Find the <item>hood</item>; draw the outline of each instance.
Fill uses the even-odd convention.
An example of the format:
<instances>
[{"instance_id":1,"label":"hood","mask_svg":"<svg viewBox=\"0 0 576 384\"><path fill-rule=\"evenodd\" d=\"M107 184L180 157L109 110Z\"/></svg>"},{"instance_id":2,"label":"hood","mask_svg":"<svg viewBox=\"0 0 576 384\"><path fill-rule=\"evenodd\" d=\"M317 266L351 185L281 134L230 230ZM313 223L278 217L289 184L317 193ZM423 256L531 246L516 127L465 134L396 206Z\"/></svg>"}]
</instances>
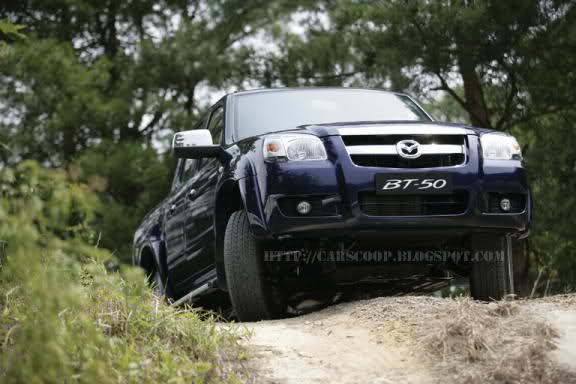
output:
<instances>
[{"instance_id":1,"label":"hood","mask_svg":"<svg viewBox=\"0 0 576 384\"><path fill-rule=\"evenodd\" d=\"M404 129L408 133L421 132L425 134L429 131L432 135L436 129L447 132L454 131L454 134L476 135L480 135L491 132L496 132L493 130L467 126L459 124L436 122L406 121L385 121L383 122L353 122L322 124L316 124L300 126L298 130L292 130L289 132L296 132L299 130L312 133L317 136L322 137L328 136L341 135L343 131L356 129L381 131L385 132L388 130L400 134Z\"/></svg>"}]
</instances>

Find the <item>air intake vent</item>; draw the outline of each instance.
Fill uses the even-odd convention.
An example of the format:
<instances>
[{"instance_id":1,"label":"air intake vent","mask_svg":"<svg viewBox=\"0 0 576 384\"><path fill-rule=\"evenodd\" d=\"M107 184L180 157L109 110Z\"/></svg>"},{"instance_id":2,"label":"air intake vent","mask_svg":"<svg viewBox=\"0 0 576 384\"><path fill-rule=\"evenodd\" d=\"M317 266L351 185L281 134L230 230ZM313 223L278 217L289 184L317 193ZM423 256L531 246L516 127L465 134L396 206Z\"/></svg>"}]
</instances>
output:
<instances>
[{"instance_id":1,"label":"air intake vent","mask_svg":"<svg viewBox=\"0 0 576 384\"><path fill-rule=\"evenodd\" d=\"M397 155L350 155L353 163L360 166L373 167L402 168L429 168L453 166L462 164L465 160L464 154L447 154L443 155L439 154L434 154L432 155L423 155L416 159L406 159L402 158Z\"/></svg>"},{"instance_id":2,"label":"air intake vent","mask_svg":"<svg viewBox=\"0 0 576 384\"><path fill-rule=\"evenodd\" d=\"M457 191L451 194L435 195L377 195L373 192L364 192L359 195L360 208L364 214L372 216L417 216L440 215L455 215L465 213L468 206L468 193L464 191Z\"/></svg>"}]
</instances>

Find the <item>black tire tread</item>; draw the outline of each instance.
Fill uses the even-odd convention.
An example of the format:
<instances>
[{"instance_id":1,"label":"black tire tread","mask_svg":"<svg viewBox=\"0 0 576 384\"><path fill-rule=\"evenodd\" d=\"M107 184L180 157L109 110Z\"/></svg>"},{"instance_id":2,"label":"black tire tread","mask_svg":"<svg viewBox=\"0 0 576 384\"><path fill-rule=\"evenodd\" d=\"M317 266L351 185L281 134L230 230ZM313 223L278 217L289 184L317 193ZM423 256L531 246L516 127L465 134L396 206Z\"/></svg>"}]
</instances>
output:
<instances>
[{"instance_id":1,"label":"black tire tread","mask_svg":"<svg viewBox=\"0 0 576 384\"><path fill-rule=\"evenodd\" d=\"M508 280L506 263L509 256L506 252L504 238L498 237L491 241L487 241L484 245L488 247L487 249L504 251L504 260L482 261L473 262L470 277L470 285L472 297L477 300L488 301L504 299L508 291Z\"/></svg>"},{"instance_id":2,"label":"black tire tread","mask_svg":"<svg viewBox=\"0 0 576 384\"><path fill-rule=\"evenodd\" d=\"M263 274L258 243L251 234L247 215L243 210L232 213L227 224L224 240L224 263L229 294L237 317L240 321L255 321L273 318L269 300L268 293Z\"/></svg>"},{"instance_id":3,"label":"black tire tread","mask_svg":"<svg viewBox=\"0 0 576 384\"><path fill-rule=\"evenodd\" d=\"M506 294L506 271L504 263L500 262L475 262L472 269L470 282L472 295L476 300L490 301L491 300L501 300Z\"/></svg>"}]
</instances>

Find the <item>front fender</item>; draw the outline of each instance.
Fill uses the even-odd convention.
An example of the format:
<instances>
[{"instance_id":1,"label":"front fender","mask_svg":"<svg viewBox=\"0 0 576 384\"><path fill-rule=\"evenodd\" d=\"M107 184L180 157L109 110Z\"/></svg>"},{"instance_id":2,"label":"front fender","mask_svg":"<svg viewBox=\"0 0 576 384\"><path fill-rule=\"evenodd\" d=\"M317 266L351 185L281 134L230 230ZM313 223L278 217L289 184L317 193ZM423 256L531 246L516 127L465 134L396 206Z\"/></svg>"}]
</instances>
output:
<instances>
[{"instance_id":1,"label":"front fender","mask_svg":"<svg viewBox=\"0 0 576 384\"><path fill-rule=\"evenodd\" d=\"M262 139L258 137L252 137L240 141L224 150L227 154L227 161L223 162L224 170L219 187L216 189L219 191L232 179L238 186L243 206L248 216L252 232L255 236L259 236L267 232L268 229L265 220L262 187L259 182L257 175L266 173L265 165L263 161L262 150ZM218 191L217 196L221 195Z\"/></svg>"},{"instance_id":2,"label":"front fender","mask_svg":"<svg viewBox=\"0 0 576 384\"><path fill-rule=\"evenodd\" d=\"M164 240L162 232L162 202L149 214L145 217L141 225L136 231L134 238L133 264L145 268L152 261L159 270L165 277L166 269L162 260L162 256ZM143 261L143 258L151 258L152 260L147 259Z\"/></svg>"},{"instance_id":3,"label":"front fender","mask_svg":"<svg viewBox=\"0 0 576 384\"><path fill-rule=\"evenodd\" d=\"M245 209L247 213L252 233L256 236L263 236L268 230L265 218L264 209L264 203L262 199L262 195L257 177L254 174L243 178L238 181L238 184Z\"/></svg>"}]
</instances>

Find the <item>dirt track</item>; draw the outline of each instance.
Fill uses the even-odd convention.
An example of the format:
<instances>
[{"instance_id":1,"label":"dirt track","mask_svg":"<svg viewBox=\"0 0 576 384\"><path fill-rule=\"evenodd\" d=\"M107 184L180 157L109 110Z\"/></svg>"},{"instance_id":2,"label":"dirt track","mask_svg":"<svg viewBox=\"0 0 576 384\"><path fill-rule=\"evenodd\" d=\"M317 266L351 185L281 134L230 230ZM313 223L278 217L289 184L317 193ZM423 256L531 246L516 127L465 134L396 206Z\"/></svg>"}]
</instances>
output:
<instances>
[{"instance_id":1,"label":"dirt track","mask_svg":"<svg viewBox=\"0 0 576 384\"><path fill-rule=\"evenodd\" d=\"M491 382L554 383L576 383L576 295L540 300L480 304L469 299L455 300L427 297L387 297L336 305L315 313L289 319L245 324L254 334L246 343L253 353L249 364L256 370L255 383L407 383L460 382L475 383Z\"/></svg>"}]
</instances>

